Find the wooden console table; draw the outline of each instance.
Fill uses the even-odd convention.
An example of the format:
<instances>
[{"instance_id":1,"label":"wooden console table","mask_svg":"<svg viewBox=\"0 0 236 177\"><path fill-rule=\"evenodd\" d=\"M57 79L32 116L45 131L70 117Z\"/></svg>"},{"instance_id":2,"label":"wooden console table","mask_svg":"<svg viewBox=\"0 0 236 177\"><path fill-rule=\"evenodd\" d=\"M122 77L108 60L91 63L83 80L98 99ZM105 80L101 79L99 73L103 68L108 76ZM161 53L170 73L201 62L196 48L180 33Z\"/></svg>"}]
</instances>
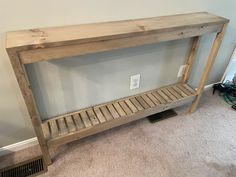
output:
<instances>
[{"instance_id":1,"label":"wooden console table","mask_svg":"<svg viewBox=\"0 0 236 177\"><path fill-rule=\"evenodd\" d=\"M59 145L85 137L150 115L191 102L193 102L189 112L195 111L204 87L210 69L216 56L229 20L205 12L169 16L130 20L80 25L37 29L24 30L7 33L7 39L6 48L24 99L45 160L50 165L52 162L49 152L50 147ZM42 61L106 51L165 41L178 40L176 39L191 38L193 39L191 50L187 59L185 72L181 82L146 92L88 108L56 117L48 120L42 121L38 112L33 94L25 69L25 65L28 64ZM187 83L198 47L200 36L208 33L216 33L216 37L211 50L207 63L197 90L192 89Z\"/></svg>"}]
</instances>

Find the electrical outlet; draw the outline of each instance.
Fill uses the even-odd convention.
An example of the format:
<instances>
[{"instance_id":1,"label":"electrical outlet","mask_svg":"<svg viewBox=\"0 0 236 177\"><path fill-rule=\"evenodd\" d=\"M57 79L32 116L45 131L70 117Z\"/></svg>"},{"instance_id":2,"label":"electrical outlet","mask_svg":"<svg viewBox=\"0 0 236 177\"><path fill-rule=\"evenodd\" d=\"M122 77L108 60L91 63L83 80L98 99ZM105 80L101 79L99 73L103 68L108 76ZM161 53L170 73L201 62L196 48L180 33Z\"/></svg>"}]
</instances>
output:
<instances>
[{"instance_id":1,"label":"electrical outlet","mask_svg":"<svg viewBox=\"0 0 236 177\"><path fill-rule=\"evenodd\" d=\"M131 76L130 81L130 90L136 89L140 87L140 74L136 74L136 75Z\"/></svg>"},{"instance_id":2,"label":"electrical outlet","mask_svg":"<svg viewBox=\"0 0 236 177\"><path fill-rule=\"evenodd\" d=\"M178 78L183 76L186 66L187 65L181 65L178 72L177 76Z\"/></svg>"}]
</instances>

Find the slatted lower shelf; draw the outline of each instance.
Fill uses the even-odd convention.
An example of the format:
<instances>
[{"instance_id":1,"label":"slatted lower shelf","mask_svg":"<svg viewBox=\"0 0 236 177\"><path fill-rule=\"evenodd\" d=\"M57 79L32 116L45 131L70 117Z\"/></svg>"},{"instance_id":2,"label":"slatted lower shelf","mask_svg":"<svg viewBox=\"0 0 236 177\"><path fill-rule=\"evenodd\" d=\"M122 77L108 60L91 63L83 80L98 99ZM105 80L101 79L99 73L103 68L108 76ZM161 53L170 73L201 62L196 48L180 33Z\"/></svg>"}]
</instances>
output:
<instances>
[{"instance_id":1,"label":"slatted lower shelf","mask_svg":"<svg viewBox=\"0 0 236 177\"><path fill-rule=\"evenodd\" d=\"M54 146L62 144L78 139L118 126L153 114L179 106L192 101L195 97L196 93L191 87L186 84L177 83L177 84L172 85L153 90L143 93L104 104L99 105L68 114L57 117L44 121L42 125L45 138L46 138L49 146Z\"/></svg>"}]
</instances>

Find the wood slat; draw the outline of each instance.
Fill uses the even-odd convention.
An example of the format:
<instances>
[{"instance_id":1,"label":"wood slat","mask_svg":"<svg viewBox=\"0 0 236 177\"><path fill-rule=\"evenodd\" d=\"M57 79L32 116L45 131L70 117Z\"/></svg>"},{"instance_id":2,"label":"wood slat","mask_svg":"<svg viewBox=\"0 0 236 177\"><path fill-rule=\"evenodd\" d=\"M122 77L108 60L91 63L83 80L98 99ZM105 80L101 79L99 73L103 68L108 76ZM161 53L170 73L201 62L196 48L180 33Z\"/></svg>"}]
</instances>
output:
<instances>
[{"instance_id":1,"label":"wood slat","mask_svg":"<svg viewBox=\"0 0 236 177\"><path fill-rule=\"evenodd\" d=\"M63 135L68 133L68 129L66 125L64 117L63 118L57 119L57 123L59 131L59 135Z\"/></svg>"},{"instance_id":2,"label":"wood slat","mask_svg":"<svg viewBox=\"0 0 236 177\"><path fill-rule=\"evenodd\" d=\"M106 106L101 106L100 108L103 114L107 121L114 119L113 118L111 114L107 108Z\"/></svg>"},{"instance_id":3,"label":"wood slat","mask_svg":"<svg viewBox=\"0 0 236 177\"><path fill-rule=\"evenodd\" d=\"M183 97L171 87L170 87L168 88L167 88L169 92L173 94L177 99L181 99Z\"/></svg>"},{"instance_id":4,"label":"wood slat","mask_svg":"<svg viewBox=\"0 0 236 177\"><path fill-rule=\"evenodd\" d=\"M128 115L132 114L132 112L129 108L124 101L119 101L119 103L122 108L126 113Z\"/></svg>"},{"instance_id":5,"label":"wood slat","mask_svg":"<svg viewBox=\"0 0 236 177\"><path fill-rule=\"evenodd\" d=\"M141 96L137 96L136 98L140 104L141 104L144 109L147 109L151 107L145 102Z\"/></svg>"},{"instance_id":6,"label":"wood slat","mask_svg":"<svg viewBox=\"0 0 236 177\"><path fill-rule=\"evenodd\" d=\"M155 96L150 93L147 93L147 96L151 99L154 104L155 102L155 105L159 105L160 104L160 100L159 102L158 100Z\"/></svg>"},{"instance_id":7,"label":"wood slat","mask_svg":"<svg viewBox=\"0 0 236 177\"><path fill-rule=\"evenodd\" d=\"M73 114L73 118L75 123L78 130L85 128L85 126L82 120L81 119L80 115L77 113L75 114Z\"/></svg>"},{"instance_id":8,"label":"wood slat","mask_svg":"<svg viewBox=\"0 0 236 177\"><path fill-rule=\"evenodd\" d=\"M155 92L152 92L152 96L153 94L157 100L162 104L168 103L167 102L157 91L153 91Z\"/></svg>"},{"instance_id":9,"label":"wood slat","mask_svg":"<svg viewBox=\"0 0 236 177\"><path fill-rule=\"evenodd\" d=\"M116 110L113 106L112 104L108 104L107 107L111 114L112 114L113 118L115 118L115 119L120 117L120 116Z\"/></svg>"},{"instance_id":10,"label":"wood slat","mask_svg":"<svg viewBox=\"0 0 236 177\"><path fill-rule=\"evenodd\" d=\"M96 125L100 123L99 122L93 110L94 109L90 109L86 111L88 112L87 113L91 122L92 122L92 125Z\"/></svg>"},{"instance_id":11,"label":"wood slat","mask_svg":"<svg viewBox=\"0 0 236 177\"><path fill-rule=\"evenodd\" d=\"M126 116L126 114L118 102L114 102L116 103L113 103L114 107L117 111L121 117Z\"/></svg>"},{"instance_id":12,"label":"wood slat","mask_svg":"<svg viewBox=\"0 0 236 177\"><path fill-rule=\"evenodd\" d=\"M49 139L51 135L50 136L50 131L49 124L47 123L43 124L42 123L42 127L44 135L46 139Z\"/></svg>"},{"instance_id":13,"label":"wood slat","mask_svg":"<svg viewBox=\"0 0 236 177\"><path fill-rule=\"evenodd\" d=\"M195 90L193 89L188 85L187 84L183 84L183 88L184 87L188 90L193 94L195 93Z\"/></svg>"},{"instance_id":14,"label":"wood slat","mask_svg":"<svg viewBox=\"0 0 236 177\"><path fill-rule=\"evenodd\" d=\"M77 131L76 130L76 126L72 116L66 116L65 119L66 124L69 130L69 132Z\"/></svg>"},{"instance_id":15,"label":"wood slat","mask_svg":"<svg viewBox=\"0 0 236 177\"><path fill-rule=\"evenodd\" d=\"M177 92L183 97L189 96L187 94L181 90L176 86L173 86L173 89L177 91L175 92Z\"/></svg>"},{"instance_id":16,"label":"wood slat","mask_svg":"<svg viewBox=\"0 0 236 177\"><path fill-rule=\"evenodd\" d=\"M141 104L140 104L136 98L132 98L130 99L131 101L138 110L140 111L144 109Z\"/></svg>"},{"instance_id":17,"label":"wood slat","mask_svg":"<svg viewBox=\"0 0 236 177\"><path fill-rule=\"evenodd\" d=\"M103 115L100 109L98 108L100 107L95 107L94 110L95 113L98 118L98 119L100 122L101 123L107 122L106 121L106 119Z\"/></svg>"},{"instance_id":18,"label":"wood slat","mask_svg":"<svg viewBox=\"0 0 236 177\"><path fill-rule=\"evenodd\" d=\"M146 94L142 94L141 96L147 104L151 107L155 107L155 105L151 100L149 97L148 98Z\"/></svg>"},{"instance_id":19,"label":"wood slat","mask_svg":"<svg viewBox=\"0 0 236 177\"><path fill-rule=\"evenodd\" d=\"M177 99L173 94L166 89L164 89L161 91L171 99L171 100L176 101Z\"/></svg>"},{"instance_id":20,"label":"wood slat","mask_svg":"<svg viewBox=\"0 0 236 177\"><path fill-rule=\"evenodd\" d=\"M165 101L165 102L169 103L173 101L161 90L158 90L157 92Z\"/></svg>"},{"instance_id":21,"label":"wood slat","mask_svg":"<svg viewBox=\"0 0 236 177\"><path fill-rule=\"evenodd\" d=\"M80 115L85 126L87 128L92 126L92 124L86 112L87 111L83 111L79 113L81 114Z\"/></svg>"},{"instance_id":22,"label":"wood slat","mask_svg":"<svg viewBox=\"0 0 236 177\"><path fill-rule=\"evenodd\" d=\"M132 111L133 113L138 112L138 110L129 99L126 99L125 102Z\"/></svg>"},{"instance_id":23,"label":"wood slat","mask_svg":"<svg viewBox=\"0 0 236 177\"><path fill-rule=\"evenodd\" d=\"M177 87L183 91L183 92L189 96L190 94L191 96L191 92L187 89L181 85L177 85Z\"/></svg>"}]
</instances>

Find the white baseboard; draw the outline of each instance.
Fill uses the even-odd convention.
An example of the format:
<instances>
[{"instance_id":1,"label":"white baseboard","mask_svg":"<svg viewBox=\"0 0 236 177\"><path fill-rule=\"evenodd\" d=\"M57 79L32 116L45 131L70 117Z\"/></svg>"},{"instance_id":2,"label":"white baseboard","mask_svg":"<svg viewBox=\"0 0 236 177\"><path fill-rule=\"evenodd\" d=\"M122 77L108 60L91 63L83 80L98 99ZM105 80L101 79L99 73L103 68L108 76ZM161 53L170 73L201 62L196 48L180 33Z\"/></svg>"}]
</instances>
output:
<instances>
[{"instance_id":1,"label":"white baseboard","mask_svg":"<svg viewBox=\"0 0 236 177\"><path fill-rule=\"evenodd\" d=\"M204 91L206 91L210 90L213 86L213 85L218 84L221 82L217 82L212 84L206 85L204 87ZM197 90L197 88L194 89Z\"/></svg>"},{"instance_id":2,"label":"white baseboard","mask_svg":"<svg viewBox=\"0 0 236 177\"><path fill-rule=\"evenodd\" d=\"M217 82L217 83L210 84L205 86L204 89L204 91L206 91L210 90L213 86L214 85L219 83L221 82Z\"/></svg>"},{"instance_id":3,"label":"white baseboard","mask_svg":"<svg viewBox=\"0 0 236 177\"><path fill-rule=\"evenodd\" d=\"M2 156L10 153L19 151L30 147L38 144L38 141L36 137L34 138L33 138L23 141L10 145L0 148L0 156ZM207 85L204 87L204 91L206 91L213 87L213 85L217 83Z\"/></svg>"},{"instance_id":4,"label":"white baseboard","mask_svg":"<svg viewBox=\"0 0 236 177\"><path fill-rule=\"evenodd\" d=\"M30 147L38 144L38 141L36 137L26 140L13 144L0 148L0 156L1 156L11 153L19 151Z\"/></svg>"}]
</instances>

